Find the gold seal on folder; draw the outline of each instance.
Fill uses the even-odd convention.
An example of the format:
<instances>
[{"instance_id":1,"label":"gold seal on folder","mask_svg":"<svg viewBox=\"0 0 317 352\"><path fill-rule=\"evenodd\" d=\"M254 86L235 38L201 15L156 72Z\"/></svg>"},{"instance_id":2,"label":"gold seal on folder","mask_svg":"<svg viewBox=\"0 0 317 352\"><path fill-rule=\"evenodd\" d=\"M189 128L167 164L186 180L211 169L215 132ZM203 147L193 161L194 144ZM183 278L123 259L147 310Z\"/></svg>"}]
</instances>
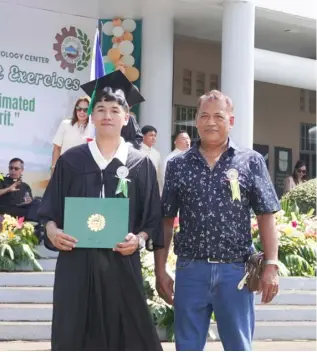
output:
<instances>
[{"instance_id":1,"label":"gold seal on folder","mask_svg":"<svg viewBox=\"0 0 317 352\"><path fill-rule=\"evenodd\" d=\"M99 214L94 214L89 217L87 222L89 230L96 232L100 231L104 229L106 224L106 220L105 217Z\"/></svg>"}]
</instances>

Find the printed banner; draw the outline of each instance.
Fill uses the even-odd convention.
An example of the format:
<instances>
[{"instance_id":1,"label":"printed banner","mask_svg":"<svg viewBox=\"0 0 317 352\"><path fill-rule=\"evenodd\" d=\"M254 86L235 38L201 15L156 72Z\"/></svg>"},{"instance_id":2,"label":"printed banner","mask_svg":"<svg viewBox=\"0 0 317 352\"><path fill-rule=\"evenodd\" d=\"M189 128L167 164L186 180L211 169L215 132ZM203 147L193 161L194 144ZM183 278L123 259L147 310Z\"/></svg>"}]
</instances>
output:
<instances>
[{"instance_id":1,"label":"printed banner","mask_svg":"<svg viewBox=\"0 0 317 352\"><path fill-rule=\"evenodd\" d=\"M0 4L0 31L1 35L0 60L0 172L7 174L9 160L14 157L21 158L25 163L24 180L29 183L35 194L39 195L43 193L48 180L53 146L52 139L62 119L72 114L73 106L77 98L84 95L79 85L89 81L90 75L91 52L93 45L93 40L97 24L97 20L46 11L37 9L7 4Z\"/></svg>"},{"instance_id":2,"label":"printed banner","mask_svg":"<svg viewBox=\"0 0 317 352\"><path fill-rule=\"evenodd\" d=\"M140 20L114 18L116 19L104 19L100 20L100 25L102 30L101 43L101 48L105 66L105 73L107 74L119 69L123 72L130 81L140 89L141 63L141 52L142 30L142 21ZM130 110L135 114L137 120L139 120L139 105Z\"/></svg>"},{"instance_id":3,"label":"printed banner","mask_svg":"<svg viewBox=\"0 0 317 352\"><path fill-rule=\"evenodd\" d=\"M292 172L292 149L288 148L279 147L275 147L275 166L274 170L275 174L274 181L275 179L275 189L277 194L279 198L283 195L284 183L286 177L291 176Z\"/></svg>"}]
</instances>

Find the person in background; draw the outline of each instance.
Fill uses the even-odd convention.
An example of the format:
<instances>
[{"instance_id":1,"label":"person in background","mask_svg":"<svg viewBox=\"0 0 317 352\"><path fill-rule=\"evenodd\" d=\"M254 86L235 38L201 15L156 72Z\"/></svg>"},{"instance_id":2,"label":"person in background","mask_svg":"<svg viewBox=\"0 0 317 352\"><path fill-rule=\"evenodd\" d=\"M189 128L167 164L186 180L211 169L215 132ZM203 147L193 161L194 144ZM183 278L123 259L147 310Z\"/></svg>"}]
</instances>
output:
<instances>
[{"instance_id":1,"label":"person in background","mask_svg":"<svg viewBox=\"0 0 317 352\"><path fill-rule=\"evenodd\" d=\"M300 160L296 162L293 172L292 176L287 177L284 182L284 193L288 192L299 184L306 181L307 173L306 164L302 161Z\"/></svg>"},{"instance_id":2,"label":"person in background","mask_svg":"<svg viewBox=\"0 0 317 352\"><path fill-rule=\"evenodd\" d=\"M143 136L143 142L141 145L140 151L145 155L149 157L153 163L155 167L157 174L159 185L160 190L162 190L163 186L162 170L161 159L160 153L154 148L155 142L156 144L157 131L155 127L149 125L145 125L141 130L141 132Z\"/></svg>"},{"instance_id":3,"label":"person in background","mask_svg":"<svg viewBox=\"0 0 317 352\"><path fill-rule=\"evenodd\" d=\"M81 97L76 101L73 112L72 118L63 120L60 125L53 140L54 145L52 158L51 171L53 171L56 163L58 159L64 152L73 147L82 144L86 143L85 134L85 130L87 126L88 122L88 117L87 113L90 100L89 97Z\"/></svg>"},{"instance_id":4,"label":"person in background","mask_svg":"<svg viewBox=\"0 0 317 352\"><path fill-rule=\"evenodd\" d=\"M173 158L173 157L178 155L188 150L189 150L191 144L191 140L186 130L181 130L175 134L174 137L174 141L175 149L169 154L165 160L163 174L163 181L165 177L165 169L166 171L167 162Z\"/></svg>"},{"instance_id":5,"label":"person in background","mask_svg":"<svg viewBox=\"0 0 317 352\"><path fill-rule=\"evenodd\" d=\"M32 195L32 191L29 185L22 181L22 176L24 169L24 162L19 158L13 158L9 163L9 174L0 181L0 213L10 215L14 217L23 217L27 220L32 221L37 221L37 211L39 207L39 202L33 199Z\"/></svg>"}]
</instances>

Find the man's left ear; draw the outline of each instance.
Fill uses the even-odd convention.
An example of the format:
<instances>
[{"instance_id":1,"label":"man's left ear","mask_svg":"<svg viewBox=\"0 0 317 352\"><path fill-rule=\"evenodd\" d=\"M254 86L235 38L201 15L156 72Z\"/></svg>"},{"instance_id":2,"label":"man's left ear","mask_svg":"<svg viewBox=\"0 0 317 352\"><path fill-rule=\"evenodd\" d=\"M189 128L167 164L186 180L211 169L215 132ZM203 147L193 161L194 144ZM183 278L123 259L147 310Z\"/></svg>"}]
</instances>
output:
<instances>
[{"instance_id":1,"label":"man's left ear","mask_svg":"<svg viewBox=\"0 0 317 352\"><path fill-rule=\"evenodd\" d=\"M233 129L232 128L234 125L235 119L233 115L231 117L230 115L229 122L229 129Z\"/></svg>"}]
</instances>

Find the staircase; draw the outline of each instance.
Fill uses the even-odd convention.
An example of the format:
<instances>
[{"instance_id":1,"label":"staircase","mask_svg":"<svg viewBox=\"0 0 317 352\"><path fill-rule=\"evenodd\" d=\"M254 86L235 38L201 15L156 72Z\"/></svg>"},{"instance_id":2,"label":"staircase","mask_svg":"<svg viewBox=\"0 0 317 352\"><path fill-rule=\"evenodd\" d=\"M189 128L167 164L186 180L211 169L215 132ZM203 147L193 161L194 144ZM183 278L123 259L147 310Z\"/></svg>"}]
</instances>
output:
<instances>
[{"instance_id":1,"label":"staircase","mask_svg":"<svg viewBox=\"0 0 317 352\"><path fill-rule=\"evenodd\" d=\"M51 258L40 260L45 272L32 272L0 273L0 340L49 340L51 331L52 297L55 263L56 265L55 253L47 251L41 247L41 252ZM255 340L316 340L316 280L312 278L280 278L280 293L270 305L260 305L260 296L257 295ZM211 324L211 328L218 340L216 324Z\"/></svg>"}]
</instances>

